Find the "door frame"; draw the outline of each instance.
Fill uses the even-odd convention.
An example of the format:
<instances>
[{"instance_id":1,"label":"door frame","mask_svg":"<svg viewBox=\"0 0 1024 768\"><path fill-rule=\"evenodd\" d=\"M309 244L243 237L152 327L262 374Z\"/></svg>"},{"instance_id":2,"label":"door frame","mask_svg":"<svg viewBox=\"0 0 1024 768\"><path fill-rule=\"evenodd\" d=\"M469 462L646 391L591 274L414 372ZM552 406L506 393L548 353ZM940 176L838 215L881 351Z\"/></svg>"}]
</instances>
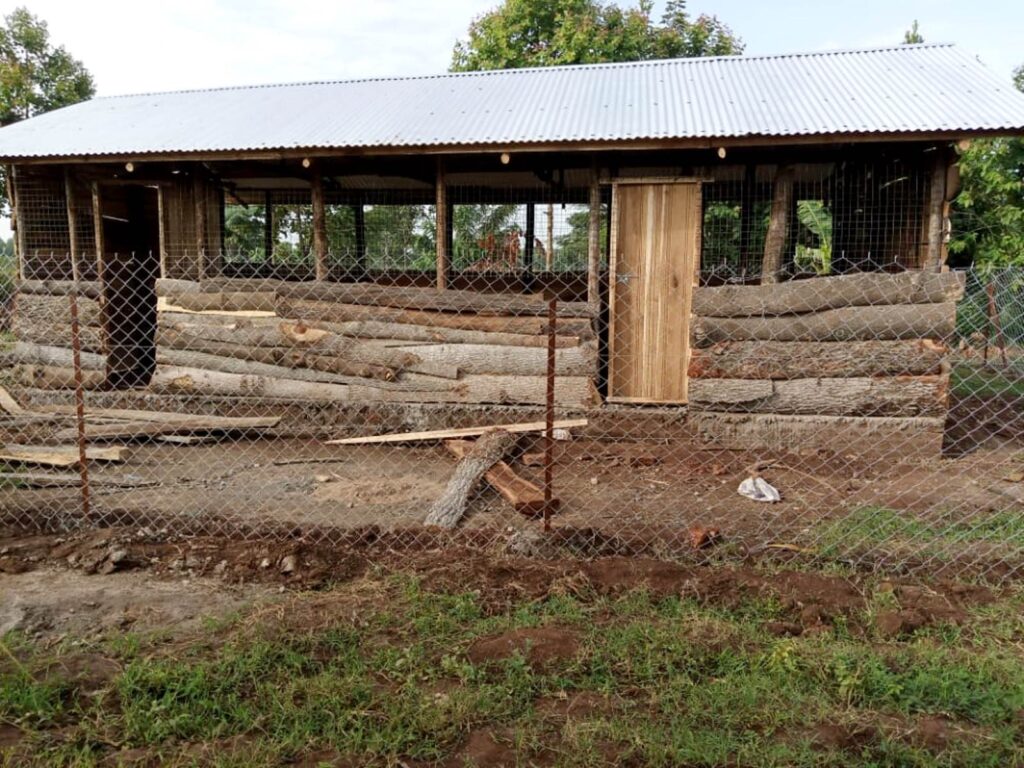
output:
<instances>
[{"instance_id":1,"label":"door frame","mask_svg":"<svg viewBox=\"0 0 1024 768\"><path fill-rule=\"evenodd\" d=\"M703 223L703 206L702 185L709 180L703 177L683 177L650 176L621 178L601 182L611 187L608 281L607 374L606 378L609 391L605 401L612 404L655 405L686 406L689 398L682 400L659 400L611 395L611 389L614 372L615 351L614 347L616 318L615 305L615 291L617 283L619 220L620 209L618 187L629 185L651 185L696 184L699 205L692 284L691 291L699 285L701 262ZM684 373L688 369L692 348L692 344L687 346ZM692 332L692 312L685 320L687 334Z\"/></svg>"}]
</instances>

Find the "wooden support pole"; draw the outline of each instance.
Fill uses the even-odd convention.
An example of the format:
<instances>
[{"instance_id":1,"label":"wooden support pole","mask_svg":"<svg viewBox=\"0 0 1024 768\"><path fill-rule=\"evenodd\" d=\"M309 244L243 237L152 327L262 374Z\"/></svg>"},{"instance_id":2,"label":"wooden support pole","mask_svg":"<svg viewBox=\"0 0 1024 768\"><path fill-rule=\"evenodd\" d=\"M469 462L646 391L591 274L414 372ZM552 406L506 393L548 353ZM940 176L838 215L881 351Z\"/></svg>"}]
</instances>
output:
<instances>
[{"instance_id":1,"label":"wooden support pole","mask_svg":"<svg viewBox=\"0 0 1024 768\"><path fill-rule=\"evenodd\" d=\"M206 184L198 172L193 177L193 195L194 199L197 271L199 280L205 279L207 275L207 242L208 220Z\"/></svg>"},{"instance_id":2,"label":"wooden support pole","mask_svg":"<svg viewBox=\"0 0 1024 768\"><path fill-rule=\"evenodd\" d=\"M159 185L157 189L158 227L159 269L159 278L164 279L170 277L168 258L167 238L168 234L166 191L164 185ZM222 225L222 233L224 228Z\"/></svg>"},{"instance_id":3,"label":"wooden support pole","mask_svg":"<svg viewBox=\"0 0 1024 768\"><path fill-rule=\"evenodd\" d=\"M741 195L740 251L741 255L741 263L744 267L755 262L755 255L752 247L755 223L756 185L756 166L751 163L745 166Z\"/></svg>"},{"instance_id":4,"label":"wooden support pole","mask_svg":"<svg viewBox=\"0 0 1024 768\"><path fill-rule=\"evenodd\" d=\"M601 212L601 189L599 183L598 170L595 164L589 191L588 251L587 292L588 301L594 311L599 310L601 304L600 281L600 267L601 263L600 242Z\"/></svg>"},{"instance_id":5,"label":"wooden support pole","mask_svg":"<svg viewBox=\"0 0 1024 768\"><path fill-rule=\"evenodd\" d=\"M90 507L89 477L87 459L83 374L81 360L81 350L80 331L77 300L77 291L72 291L69 295L69 304L71 327L71 337L75 392L76 434L78 451L81 499L83 520L88 519Z\"/></svg>"},{"instance_id":6,"label":"wooden support pole","mask_svg":"<svg viewBox=\"0 0 1024 768\"><path fill-rule=\"evenodd\" d=\"M94 237L94 243L96 255L96 262L97 278L102 286L104 278L104 272L103 268L105 252L104 229L102 214L102 201L99 183L94 181L91 188Z\"/></svg>"},{"instance_id":7,"label":"wooden support pole","mask_svg":"<svg viewBox=\"0 0 1024 768\"><path fill-rule=\"evenodd\" d=\"M352 206L354 218L355 240L355 259L354 272L361 277L367 273L366 234L365 207L361 202Z\"/></svg>"},{"instance_id":8,"label":"wooden support pole","mask_svg":"<svg viewBox=\"0 0 1024 768\"><path fill-rule=\"evenodd\" d=\"M529 203L526 207L526 216L524 240L523 265L524 271L535 272L535 267L534 261L535 255L535 204Z\"/></svg>"},{"instance_id":9,"label":"wooden support pole","mask_svg":"<svg viewBox=\"0 0 1024 768\"><path fill-rule=\"evenodd\" d=\"M794 167L788 165L779 167L776 172L773 187L773 196L769 226L765 242L761 273L761 284L777 283L779 279L783 264L783 256L788 234L793 194Z\"/></svg>"},{"instance_id":10,"label":"wooden support pole","mask_svg":"<svg viewBox=\"0 0 1024 768\"><path fill-rule=\"evenodd\" d=\"M326 280L328 276L328 263L325 204L324 197L323 177L320 168L314 165L311 181L313 239L316 279L320 281Z\"/></svg>"},{"instance_id":11,"label":"wooden support pole","mask_svg":"<svg viewBox=\"0 0 1024 768\"><path fill-rule=\"evenodd\" d=\"M76 283L82 279L80 260L80 248L78 240L77 215L77 206L73 179L69 168L64 169L64 180L69 238L69 247L72 272L72 278Z\"/></svg>"},{"instance_id":12,"label":"wooden support pole","mask_svg":"<svg viewBox=\"0 0 1024 768\"><path fill-rule=\"evenodd\" d=\"M274 242L273 215L273 206L271 197L271 193L267 191L264 196L264 257L267 263L271 263L273 254Z\"/></svg>"},{"instance_id":13,"label":"wooden support pole","mask_svg":"<svg viewBox=\"0 0 1024 768\"><path fill-rule=\"evenodd\" d=\"M27 274L27 264L26 229L23 225L23 215L20 204L20 193L18 189L17 174L14 165L8 165L6 177L8 199L11 207L11 226L14 232L15 249L18 266L18 277L23 280L33 276Z\"/></svg>"},{"instance_id":14,"label":"wooden support pole","mask_svg":"<svg viewBox=\"0 0 1024 768\"><path fill-rule=\"evenodd\" d=\"M554 249L554 203L548 203L546 211L547 217L546 228L547 226L546 241L545 264L545 271L550 273L553 269Z\"/></svg>"},{"instance_id":15,"label":"wooden support pole","mask_svg":"<svg viewBox=\"0 0 1024 768\"><path fill-rule=\"evenodd\" d=\"M443 158L438 158L436 174L436 195L435 199L436 215L436 288L444 291L448 286L450 248L451 244L449 238L450 227L449 216L450 210L448 202L444 163Z\"/></svg>"},{"instance_id":16,"label":"wooden support pole","mask_svg":"<svg viewBox=\"0 0 1024 768\"><path fill-rule=\"evenodd\" d=\"M934 152L929 184L929 193L926 212L928 224L927 235L927 246L925 268L932 271L940 271L943 265L943 228L945 213L947 166L946 159L943 151L939 149Z\"/></svg>"}]
</instances>

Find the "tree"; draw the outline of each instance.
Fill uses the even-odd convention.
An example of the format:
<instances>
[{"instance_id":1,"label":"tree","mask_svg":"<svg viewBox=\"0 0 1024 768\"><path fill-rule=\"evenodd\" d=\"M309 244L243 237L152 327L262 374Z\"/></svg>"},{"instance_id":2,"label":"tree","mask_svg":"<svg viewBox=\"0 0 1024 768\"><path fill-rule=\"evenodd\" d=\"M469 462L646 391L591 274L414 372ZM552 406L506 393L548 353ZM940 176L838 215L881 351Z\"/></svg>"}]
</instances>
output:
<instances>
[{"instance_id":1,"label":"tree","mask_svg":"<svg viewBox=\"0 0 1024 768\"><path fill-rule=\"evenodd\" d=\"M458 41L454 49L451 70L458 71L519 68L538 66L616 62L715 55L733 55L743 53L743 42L716 16L702 15L693 20L687 13L685 0L669 0L658 24L651 20L653 4L650 0L641 0L639 7L624 9L613 3L604 3L599 0L505 0L500 6L474 20L470 25L466 39ZM557 269L571 268L585 262L588 238L589 212L584 210L572 213L567 219L568 231L558 236L555 263ZM548 217L553 216L553 206L548 205Z\"/></svg>"},{"instance_id":2,"label":"tree","mask_svg":"<svg viewBox=\"0 0 1024 768\"><path fill-rule=\"evenodd\" d=\"M976 139L959 157L961 188L955 201L952 218L953 232L949 247L953 262L960 265L995 266L1024 265L1024 139L1018 138ZM1024 91L1024 64L1015 70L1012 81L1019 90Z\"/></svg>"},{"instance_id":3,"label":"tree","mask_svg":"<svg viewBox=\"0 0 1024 768\"><path fill-rule=\"evenodd\" d=\"M4 18L4 24L0 29L0 125L5 125L90 98L94 95L95 89L92 77L81 62L71 56L63 46L53 47L50 42L47 24L32 14L25 7L18 7Z\"/></svg>"},{"instance_id":4,"label":"tree","mask_svg":"<svg viewBox=\"0 0 1024 768\"><path fill-rule=\"evenodd\" d=\"M911 28L905 32L903 43L906 44L920 44L925 42L924 36L920 33L918 21L915 19L912 24Z\"/></svg>"},{"instance_id":5,"label":"tree","mask_svg":"<svg viewBox=\"0 0 1024 768\"><path fill-rule=\"evenodd\" d=\"M716 16L702 15L692 20L687 13L685 0L669 0L659 25L651 21L652 1L643 0L637 8L624 9L613 3L603 3L598 0L505 0L501 6L475 19L469 27L467 38L456 43L453 54L452 71L468 71L554 65L634 61L675 57L740 54L743 49L742 41Z\"/></svg>"}]
</instances>

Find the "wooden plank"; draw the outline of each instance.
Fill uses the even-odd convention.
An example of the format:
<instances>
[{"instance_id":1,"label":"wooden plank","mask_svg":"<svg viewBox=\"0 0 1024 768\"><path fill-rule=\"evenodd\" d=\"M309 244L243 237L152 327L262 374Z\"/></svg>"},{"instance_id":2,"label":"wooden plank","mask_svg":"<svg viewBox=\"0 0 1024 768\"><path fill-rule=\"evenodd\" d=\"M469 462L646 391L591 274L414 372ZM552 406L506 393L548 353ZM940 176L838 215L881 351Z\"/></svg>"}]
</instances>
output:
<instances>
[{"instance_id":1,"label":"wooden plank","mask_svg":"<svg viewBox=\"0 0 1024 768\"><path fill-rule=\"evenodd\" d=\"M231 428L236 425L242 428L273 428L280 423L282 417L238 417L216 416L135 409L103 408L87 407L86 418L99 417L129 421L144 421L173 424L192 423L200 419L212 428ZM75 415L75 407L70 405L42 405L37 408L40 413L70 415Z\"/></svg>"},{"instance_id":2,"label":"wooden plank","mask_svg":"<svg viewBox=\"0 0 1024 768\"><path fill-rule=\"evenodd\" d=\"M9 463L30 464L67 468L75 466L79 463L79 450L77 445L57 446L41 446L6 444L0 448L0 461ZM128 449L123 446L91 446L86 448L86 458L91 461L124 462Z\"/></svg>"},{"instance_id":3,"label":"wooden plank","mask_svg":"<svg viewBox=\"0 0 1024 768\"><path fill-rule=\"evenodd\" d=\"M77 488L81 483L81 477L77 474L31 473L25 472L5 472L0 475L0 484L12 484L16 487L29 488ZM126 488L141 488L157 486L159 482L154 480L148 481L138 481L100 476L95 478L90 478L90 485L97 487Z\"/></svg>"},{"instance_id":4,"label":"wooden plank","mask_svg":"<svg viewBox=\"0 0 1024 768\"><path fill-rule=\"evenodd\" d=\"M796 316L729 318L715 317L699 317L694 324L694 339L697 346L706 347L720 342L735 341L823 341L934 339L939 340L950 338L955 329L956 303L947 304L893 305L833 309Z\"/></svg>"},{"instance_id":5,"label":"wooden plank","mask_svg":"<svg viewBox=\"0 0 1024 768\"><path fill-rule=\"evenodd\" d=\"M537 517L543 515L546 504L542 489L519 475L504 461L497 461L484 475L484 480L512 505L517 512L528 517ZM443 445L452 455L461 460L473 445L474 441L462 440L446 440ZM549 510L553 514L560 505L559 499L553 498Z\"/></svg>"},{"instance_id":6,"label":"wooden plank","mask_svg":"<svg viewBox=\"0 0 1024 768\"><path fill-rule=\"evenodd\" d=\"M965 274L959 273L904 272L899 274L879 273L862 273L806 279L765 286L730 286L702 287L695 290L693 300L693 313L700 316L733 317L791 315L858 306L947 303L959 301L965 290Z\"/></svg>"},{"instance_id":7,"label":"wooden plank","mask_svg":"<svg viewBox=\"0 0 1024 768\"><path fill-rule=\"evenodd\" d=\"M823 342L740 341L719 343L709 347L692 349L687 373L690 378L748 379L791 379L824 377L835 378L911 375L933 375L941 373L946 364L947 346L934 340L918 340Z\"/></svg>"},{"instance_id":8,"label":"wooden plank","mask_svg":"<svg viewBox=\"0 0 1024 768\"><path fill-rule=\"evenodd\" d=\"M612 253L610 353L609 358L609 398L659 402L685 402L687 396L686 369L689 341L688 319L690 314L694 263L698 256L698 235L700 227L700 187L692 184L633 185L615 189L618 205L615 249Z\"/></svg>"},{"instance_id":9,"label":"wooden plank","mask_svg":"<svg viewBox=\"0 0 1024 768\"><path fill-rule=\"evenodd\" d=\"M488 431L498 429L512 433L544 432L546 426L544 421L528 422L426 431L401 433L395 433L329 440L324 444L333 445L359 445L439 441L470 437L477 437ZM554 421L554 429L568 429L585 427L589 422L586 418Z\"/></svg>"}]
</instances>

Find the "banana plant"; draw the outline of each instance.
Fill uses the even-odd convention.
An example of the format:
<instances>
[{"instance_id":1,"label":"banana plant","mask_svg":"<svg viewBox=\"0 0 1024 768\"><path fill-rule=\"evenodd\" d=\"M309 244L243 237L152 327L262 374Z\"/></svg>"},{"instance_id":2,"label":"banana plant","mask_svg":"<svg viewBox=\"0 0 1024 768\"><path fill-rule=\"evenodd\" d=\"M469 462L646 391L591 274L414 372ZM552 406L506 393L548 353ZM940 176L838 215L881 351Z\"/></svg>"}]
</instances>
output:
<instances>
[{"instance_id":1,"label":"banana plant","mask_svg":"<svg viewBox=\"0 0 1024 768\"><path fill-rule=\"evenodd\" d=\"M796 244L795 264L801 270L814 272L819 275L826 275L831 273L833 230L832 214L821 200L799 200L797 204L797 216L801 225L814 235L818 243L817 247L811 247L800 243Z\"/></svg>"}]
</instances>

